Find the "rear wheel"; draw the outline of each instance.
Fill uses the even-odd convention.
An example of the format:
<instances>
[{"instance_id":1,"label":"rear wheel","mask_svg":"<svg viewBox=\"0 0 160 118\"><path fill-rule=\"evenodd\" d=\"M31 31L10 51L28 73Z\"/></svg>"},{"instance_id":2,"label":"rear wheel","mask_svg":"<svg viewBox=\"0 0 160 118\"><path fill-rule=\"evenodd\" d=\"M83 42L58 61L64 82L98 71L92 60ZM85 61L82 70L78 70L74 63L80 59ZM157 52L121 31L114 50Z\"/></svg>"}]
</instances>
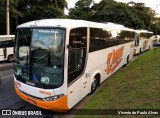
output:
<instances>
[{"instance_id":1,"label":"rear wheel","mask_svg":"<svg viewBox=\"0 0 160 118\"><path fill-rule=\"evenodd\" d=\"M129 61L129 56L128 54L126 61L126 63L122 66L125 67L128 65Z\"/></svg>"}]
</instances>

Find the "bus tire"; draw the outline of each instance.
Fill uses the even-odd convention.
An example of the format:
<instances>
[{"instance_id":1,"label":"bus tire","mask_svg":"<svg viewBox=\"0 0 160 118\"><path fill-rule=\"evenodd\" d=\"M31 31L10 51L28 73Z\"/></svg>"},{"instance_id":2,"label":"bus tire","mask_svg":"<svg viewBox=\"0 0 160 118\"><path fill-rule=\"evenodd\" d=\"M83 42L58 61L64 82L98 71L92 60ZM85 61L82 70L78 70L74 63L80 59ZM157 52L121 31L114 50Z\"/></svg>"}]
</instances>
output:
<instances>
[{"instance_id":1,"label":"bus tire","mask_svg":"<svg viewBox=\"0 0 160 118\"><path fill-rule=\"evenodd\" d=\"M127 58L126 62L127 60L126 65L130 64L129 63L129 56L128 54Z\"/></svg>"},{"instance_id":2,"label":"bus tire","mask_svg":"<svg viewBox=\"0 0 160 118\"><path fill-rule=\"evenodd\" d=\"M143 53L142 52L142 51L140 47L139 54Z\"/></svg>"},{"instance_id":3,"label":"bus tire","mask_svg":"<svg viewBox=\"0 0 160 118\"><path fill-rule=\"evenodd\" d=\"M13 61L13 55L8 55L7 60L8 61L10 62Z\"/></svg>"},{"instance_id":4,"label":"bus tire","mask_svg":"<svg viewBox=\"0 0 160 118\"><path fill-rule=\"evenodd\" d=\"M121 67L126 67L129 63L129 56L128 54L126 61L126 63Z\"/></svg>"},{"instance_id":5,"label":"bus tire","mask_svg":"<svg viewBox=\"0 0 160 118\"><path fill-rule=\"evenodd\" d=\"M93 80L94 79L91 85L91 90L90 94L92 94L96 91L98 84L99 80L98 82L98 76L96 76L98 75L94 76Z\"/></svg>"}]
</instances>

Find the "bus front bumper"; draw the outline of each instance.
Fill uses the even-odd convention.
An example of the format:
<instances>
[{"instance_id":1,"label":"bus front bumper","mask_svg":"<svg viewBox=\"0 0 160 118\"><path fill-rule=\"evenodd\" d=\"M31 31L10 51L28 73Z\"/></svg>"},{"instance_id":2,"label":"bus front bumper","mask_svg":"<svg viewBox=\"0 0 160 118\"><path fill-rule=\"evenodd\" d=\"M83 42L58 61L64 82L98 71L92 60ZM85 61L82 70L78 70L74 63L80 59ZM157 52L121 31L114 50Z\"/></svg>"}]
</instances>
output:
<instances>
[{"instance_id":1,"label":"bus front bumper","mask_svg":"<svg viewBox=\"0 0 160 118\"><path fill-rule=\"evenodd\" d=\"M16 86L15 84L15 90L18 96L19 96L24 100L34 105L42 108L45 109L57 112L64 112L68 110L69 109L67 103L67 97L66 95L61 97L61 98L58 99L54 101L46 101L38 100L29 96L28 96L20 91Z\"/></svg>"}]
</instances>

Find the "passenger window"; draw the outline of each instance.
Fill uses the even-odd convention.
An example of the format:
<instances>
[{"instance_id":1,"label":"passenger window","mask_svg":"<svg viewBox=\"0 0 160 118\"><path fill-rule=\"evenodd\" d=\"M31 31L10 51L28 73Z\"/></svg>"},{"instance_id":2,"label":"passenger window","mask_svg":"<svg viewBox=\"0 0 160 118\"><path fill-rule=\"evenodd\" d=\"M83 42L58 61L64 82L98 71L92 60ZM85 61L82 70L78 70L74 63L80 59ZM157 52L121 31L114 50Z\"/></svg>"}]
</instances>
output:
<instances>
[{"instance_id":1,"label":"passenger window","mask_svg":"<svg viewBox=\"0 0 160 118\"><path fill-rule=\"evenodd\" d=\"M108 42L112 40L109 39L111 38L111 34L108 30L107 32L107 29L97 28L90 28L90 41L89 52L92 52L107 48L112 43Z\"/></svg>"}]
</instances>

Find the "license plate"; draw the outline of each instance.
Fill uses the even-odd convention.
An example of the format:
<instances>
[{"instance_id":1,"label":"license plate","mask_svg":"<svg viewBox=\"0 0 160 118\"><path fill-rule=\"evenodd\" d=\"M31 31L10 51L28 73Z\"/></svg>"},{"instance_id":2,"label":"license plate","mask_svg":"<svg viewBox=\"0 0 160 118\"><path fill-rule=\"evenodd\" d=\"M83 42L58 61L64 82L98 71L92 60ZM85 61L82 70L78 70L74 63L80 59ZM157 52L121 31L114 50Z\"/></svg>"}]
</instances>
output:
<instances>
[{"instance_id":1,"label":"license plate","mask_svg":"<svg viewBox=\"0 0 160 118\"><path fill-rule=\"evenodd\" d=\"M28 97L27 101L32 104L35 105L36 105L36 102L33 100L29 98Z\"/></svg>"}]
</instances>

